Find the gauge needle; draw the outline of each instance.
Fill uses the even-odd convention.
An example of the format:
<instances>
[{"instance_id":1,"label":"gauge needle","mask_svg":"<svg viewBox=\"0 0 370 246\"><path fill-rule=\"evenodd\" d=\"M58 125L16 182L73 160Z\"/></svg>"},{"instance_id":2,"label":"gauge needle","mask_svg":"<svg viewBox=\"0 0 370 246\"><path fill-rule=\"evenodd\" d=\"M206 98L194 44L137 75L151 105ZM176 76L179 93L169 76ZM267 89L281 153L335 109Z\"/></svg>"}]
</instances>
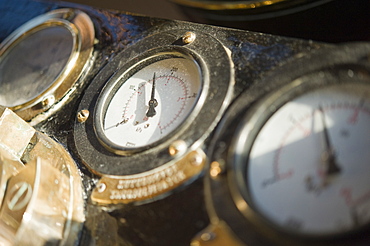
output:
<instances>
[{"instance_id":1,"label":"gauge needle","mask_svg":"<svg viewBox=\"0 0 370 246\"><path fill-rule=\"evenodd\" d=\"M336 157L328 131L326 122L324 112L321 106L320 105L319 110L321 114L323 129L325 150L323 154L323 160L326 165L326 176L334 175L338 173L340 173L340 168L338 165Z\"/></svg>"},{"instance_id":2,"label":"gauge needle","mask_svg":"<svg viewBox=\"0 0 370 246\"><path fill-rule=\"evenodd\" d=\"M146 114L147 117L152 117L156 115L156 113L155 108L158 104L157 100L153 97L155 97L155 74L154 72L153 78L151 94L151 98L148 104L149 104L149 108Z\"/></svg>"}]
</instances>

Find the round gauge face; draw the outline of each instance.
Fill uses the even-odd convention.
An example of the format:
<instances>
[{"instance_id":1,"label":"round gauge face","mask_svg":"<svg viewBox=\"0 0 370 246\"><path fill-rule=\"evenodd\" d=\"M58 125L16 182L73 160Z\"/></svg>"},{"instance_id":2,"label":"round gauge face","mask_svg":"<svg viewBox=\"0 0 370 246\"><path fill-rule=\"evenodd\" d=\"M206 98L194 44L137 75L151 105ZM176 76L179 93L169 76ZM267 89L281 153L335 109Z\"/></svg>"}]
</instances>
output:
<instances>
[{"instance_id":1,"label":"round gauge face","mask_svg":"<svg viewBox=\"0 0 370 246\"><path fill-rule=\"evenodd\" d=\"M362 84L351 85L337 84L306 93L285 104L276 111L261 128L251 148L246 174L250 197L257 210L265 217L280 227L286 230L303 235L322 236L350 232L370 222L370 150L370 86Z\"/></svg>"},{"instance_id":2,"label":"round gauge face","mask_svg":"<svg viewBox=\"0 0 370 246\"><path fill-rule=\"evenodd\" d=\"M122 77L115 81L107 82L111 85L103 92L98 107L103 111L96 114L99 116L98 123L97 133L102 143L110 149L133 149L146 146L161 140L179 127L187 118L192 111L199 97L202 88L200 71L196 62L190 58L180 57L167 57L164 59L156 59L148 65L144 66L140 65L136 67L135 72L127 78Z\"/></svg>"},{"instance_id":3,"label":"round gauge face","mask_svg":"<svg viewBox=\"0 0 370 246\"><path fill-rule=\"evenodd\" d=\"M10 47L0 58L0 105L12 107L26 103L36 98L49 88L63 71L72 53L74 44L74 39L72 34L66 27L60 26L51 26L39 30L17 40L15 44Z\"/></svg>"}]
</instances>

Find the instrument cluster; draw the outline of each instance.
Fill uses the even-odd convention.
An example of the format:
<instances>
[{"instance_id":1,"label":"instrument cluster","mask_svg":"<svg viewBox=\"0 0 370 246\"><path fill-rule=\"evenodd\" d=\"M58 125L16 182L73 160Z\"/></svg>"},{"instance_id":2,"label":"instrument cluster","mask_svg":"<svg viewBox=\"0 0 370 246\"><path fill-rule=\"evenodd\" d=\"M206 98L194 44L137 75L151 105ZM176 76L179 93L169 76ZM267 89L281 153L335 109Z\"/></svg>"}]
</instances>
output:
<instances>
[{"instance_id":1,"label":"instrument cluster","mask_svg":"<svg viewBox=\"0 0 370 246\"><path fill-rule=\"evenodd\" d=\"M1 41L0 52L0 244L13 245L253 245L367 245L370 241L368 236L370 215L368 151L370 112L370 43L331 44L200 24L133 15L113 10L106 10L78 4L17 0L6 2L0 9L1 32L8 34ZM16 24L12 20L17 17L24 22Z\"/></svg>"}]
</instances>

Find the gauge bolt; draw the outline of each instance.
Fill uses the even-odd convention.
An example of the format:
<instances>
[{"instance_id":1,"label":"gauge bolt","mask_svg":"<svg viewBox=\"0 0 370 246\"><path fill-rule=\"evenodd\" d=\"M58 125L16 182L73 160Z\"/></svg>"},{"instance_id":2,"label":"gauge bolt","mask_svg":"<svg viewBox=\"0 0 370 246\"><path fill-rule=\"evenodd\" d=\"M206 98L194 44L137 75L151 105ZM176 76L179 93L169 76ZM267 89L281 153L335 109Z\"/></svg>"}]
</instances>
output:
<instances>
[{"instance_id":1,"label":"gauge bolt","mask_svg":"<svg viewBox=\"0 0 370 246\"><path fill-rule=\"evenodd\" d=\"M184 36L182 38L183 43L188 44L193 43L196 38L196 34L192 32L188 31L190 32L186 32Z\"/></svg>"},{"instance_id":2,"label":"gauge bolt","mask_svg":"<svg viewBox=\"0 0 370 246\"><path fill-rule=\"evenodd\" d=\"M222 164L220 162L214 161L213 161L210 166L210 173L211 177L216 178L222 171Z\"/></svg>"},{"instance_id":3,"label":"gauge bolt","mask_svg":"<svg viewBox=\"0 0 370 246\"><path fill-rule=\"evenodd\" d=\"M104 183L100 183L99 185L98 183L97 190L100 194L101 193L105 191L106 189L106 184Z\"/></svg>"},{"instance_id":4,"label":"gauge bolt","mask_svg":"<svg viewBox=\"0 0 370 246\"><path fill-rule=\"evenodd\" d=\"M171 156L174 156L182 154L187 150L187 146L185 142L186 141L180 140L175 140L169 147L169 152Z\"/></svg>"},{"instance_id":5,"label":"gauge bolt","mask_svg":"<svg viewBox=\"0 0 370 246\"><path fill-rule=\"evenodd\" d=\"M42 107L45 109L49 108L54 104L55 100L54 96L48 96L50 97L45 97L47 98L43 99L42 103Z\"/></svg>"},{"instance_id":6,"label":"gauge bolt","mask_svg":"<svg viewBox=\"0 0 370 246\"><path fill-rule=\"evenodd\" d=\"M119 221L122 225L123 224L127 223L126 219L124 218L120 218Z\"/></svg>"},{"instance_id":7,"label":"gauge bolt","mask_svg":"<svg viewBox=\"0 0 370 246\"><path fill-rule=\"evenodd\" d=\"M77 115L77 118L80 123L82 123L86 121L88 119L89 115L89 110L84 109L84 110L79 111Z\"/></svg>"},{"instance_id":8,"label":"gauge bolt","mask_svg":"<svg viewBox=\"0 0 370 246\"><path fill-rule=\"evenodd\" d=\"M349 69L347 73L350 78L353 78L354 74L353 70Z\"/></svg>"},{"instance_id":9,"label":"gauge bolt","mask_svg":"<svg viewBox=\"0 0 370 246\"><path fill-rule=\"evenodd\" d=\"M193 152L190 156L189 159L190 163L195 166L198 166L202 164L203 163L203 159L201 155L200 156L197 152Z\"/></svg>"},{"instance_id":10,"label":"gauge bolt","mask_svg":"<svg viewBox=\"0 0 370 246\"><path fill-rule=\"evenodd\" d=\"M210 241L214 239L216 235L214 233L206 232L207 233L203 233L201 236L201 239L205 242Z\"/></svg>"}]
</instances>

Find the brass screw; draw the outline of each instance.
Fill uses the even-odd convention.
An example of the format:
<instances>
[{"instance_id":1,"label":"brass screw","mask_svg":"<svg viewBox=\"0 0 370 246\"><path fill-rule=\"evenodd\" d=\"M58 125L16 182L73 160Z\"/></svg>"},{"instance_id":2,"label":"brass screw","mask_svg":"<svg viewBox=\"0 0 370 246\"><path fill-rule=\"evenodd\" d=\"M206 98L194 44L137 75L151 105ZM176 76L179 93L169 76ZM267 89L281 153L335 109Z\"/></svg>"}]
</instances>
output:
<instances>
[{"instance_id":1,"label":"brass screw","mask_svg":"<svg viewBox=\"0 0 370 246\"><path fill-rule=\"evenodd\" d=\"M190 32L186 32L184 36L183 35L182 40L185 44L189 44L193 42L194 42L194 41L196 38L196 34L192 32L188 31Z\"/></svg>"},{"instance_id":2,"label":"brass screw","mask_svg":"<svg viewBox=\"0 0 370 246\"><path fill-rule=\"evenodd\" d=\"M99 185L98 183L97 190L100 194L101 193L105 191L106 189L106 184L104 183L100 183Z\"/></svg>"},{"instance_id":3,"label":"brass screw","mask_svg":"<svg viewBox=\"0 0 370 246\"><path fill-rule=\"evenodd\" d=\"M195 166L198 166L202 164L203 160L202 156L196 152L193 152L189 159L190 163Z\"/></svg>"},{"instance_id":4,"label":"brass screw","mask_svg":"<svg viewBox=\"0 0 370 246\"><path fill-rule=\"evenodd\" d=\"M220 163L216 161L215 161L211 163L210 168L210 173L211 177L215 178L216 177L222 172L222 169Z\"/></svg>"},{"instance_id":5,"label":"brass screw","mask_svg":"<svg viewBox=\"0 0 370 246\"><path fill-rule=\"evenodd\" d=\"M86 121L88 119L89 115L89 110L84 109L84 110L79 111L77 115L77 118L80 123L82 123Z\"/></svg>"},{"instance_id":6,"label":"brass screw","mask_svg":"<svg viewBox=\"0 0 370 246\"><path fill-rule=\"evenodd\" d=\"M51 96L44 98L42 102L42 106L44 109L48 109L49 108L54 104L55 100L54 96Z\"/></svg>"},{"instance_id":7,"label":"brass screw","mask_svg":"<svg viewBox=\"0 0 370 246\"><path fill-rule=\"evenodd\" d=\"M205 242L213 240L216 236L214 233L207 232L205 233L204 233L201 235L201 239Z\"/></svg>"},{"instance_id":8,"label":"brass screw","mask_svg":"<svg viewBox=\"0 0 370 246\"><path fill-rule=\"evenodd\" d=\"M170 155L173 156L178 155L183 153L187 150L187 146L185 142L182 140L176 140L170 145L169 150Z\"/></svg>"}]
</instances>

